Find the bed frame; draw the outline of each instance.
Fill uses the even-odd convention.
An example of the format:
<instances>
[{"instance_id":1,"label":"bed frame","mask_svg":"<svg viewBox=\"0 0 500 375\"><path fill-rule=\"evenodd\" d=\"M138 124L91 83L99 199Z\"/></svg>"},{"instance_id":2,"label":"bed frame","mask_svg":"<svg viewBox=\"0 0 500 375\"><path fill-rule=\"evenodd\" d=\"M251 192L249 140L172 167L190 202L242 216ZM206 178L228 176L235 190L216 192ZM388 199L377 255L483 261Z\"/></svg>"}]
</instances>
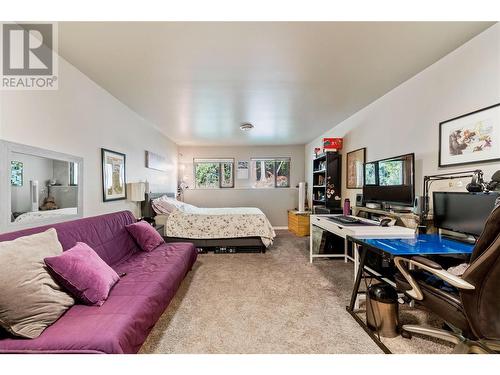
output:
<instances>
[{"instance_id":1,"label":"bed frame","mask_svg":"<svg viewBox=\"0 0 500 375\"><path fill-rule=\"evenodd\" d=\"M170 237L164 236L166 242L190 242L194 244L200 253L205 253L209 251L212 251L216 253L240 253L244 252L249 253L261 252L266 253L266 248L260 237L223 238L217 239L212 238L208 239L196 239L188 238ZM151 201L165 195L174 198L176 193L146 193L146 198L141 204L142 216L147 219L154 219L156 214L151 205Z\"/></svg>"}]
</instances>

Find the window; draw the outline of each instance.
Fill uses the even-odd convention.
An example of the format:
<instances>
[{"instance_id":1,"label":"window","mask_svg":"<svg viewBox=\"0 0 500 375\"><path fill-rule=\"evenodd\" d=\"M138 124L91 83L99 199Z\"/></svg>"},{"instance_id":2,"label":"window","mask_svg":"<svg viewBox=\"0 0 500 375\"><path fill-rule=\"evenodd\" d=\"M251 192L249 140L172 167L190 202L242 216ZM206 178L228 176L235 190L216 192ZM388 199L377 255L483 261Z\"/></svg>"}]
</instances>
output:
<instances>
[{"instance_id":1,"label":"window","mask_svg":"<svg viewBox=\"0 0 500 375\"><path fill-rule=\"evenodd\" d=\"M69 162L69 172L70 178L69 185L72 186L77 186L78 184L78 164L73 162Z\"/></svg>"},{"instance_id":2,"label":"window","mask_svg":"<svg viewBox=\"0 0 500 375\"><path fill-rule=\"evenodd\" d=\"M194 159L194 167L195 187L199 189L230 188L234 187L234 159Z\"/></svg>"},{"instance_id":3,"label":"window","mask_svg":"<svg viewBox=\"0 0 500 375\"><path fill-rule=\"evenodd\" d=\"M255 188L285 188L290 187L290 158L257 158L251 160L252 176L252 186Z\"/></svg>"}]
</instances>

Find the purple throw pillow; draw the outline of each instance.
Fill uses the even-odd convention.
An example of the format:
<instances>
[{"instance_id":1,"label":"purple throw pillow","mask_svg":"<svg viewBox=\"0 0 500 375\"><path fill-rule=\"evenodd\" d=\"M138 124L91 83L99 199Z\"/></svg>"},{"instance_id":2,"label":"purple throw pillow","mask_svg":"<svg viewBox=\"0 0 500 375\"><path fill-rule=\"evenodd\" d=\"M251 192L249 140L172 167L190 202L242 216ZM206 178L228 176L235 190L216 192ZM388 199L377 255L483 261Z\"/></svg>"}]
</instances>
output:
<instances>
[{"instance_id":1,"label":"purple throw pillow","mask_svg":"<svg viewBox=\"0 0 500 375\"><path fill-rule=\"evenodd\" d=\"M162 237L154 227L148 223L144 221L139 221L139 222L131 224L125 226L127 230L135 240L142 250L148 252L153 250L165 242Z\"/></svg>"},{"instance_id":2,"label":"purple throw pillow","mask_svg":"<svg viewBox=\"0 0 500 375\"><path fill-rule=\"evenodd\" d=\"M93 249L85 243L78 242L75 246L68 250L57 256L44 258L44 261L56 281L77 299L85 304L101 306L107 298L112 287L119 281L120 277L109 265L105 263Z\"/></svg>"}]
</instances>

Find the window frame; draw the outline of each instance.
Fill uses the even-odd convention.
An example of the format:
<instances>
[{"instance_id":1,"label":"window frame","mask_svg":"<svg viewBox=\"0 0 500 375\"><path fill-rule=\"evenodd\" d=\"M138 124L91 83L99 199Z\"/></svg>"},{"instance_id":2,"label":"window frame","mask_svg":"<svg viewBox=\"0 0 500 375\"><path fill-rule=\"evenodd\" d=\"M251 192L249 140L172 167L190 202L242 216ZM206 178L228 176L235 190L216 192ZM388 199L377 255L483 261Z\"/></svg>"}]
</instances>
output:
<instances>
[{"instance_id":1,"label":"window frame","mask_svg":"<svg viewBox=\"0 0 500 375\"><path fill-rule=\"evenodd\" d=\"M69 172L69 186L78 186L78 167L77 163L73 162L69 162L68 164Z\"/></svg>"},{"instance_id":2,"label":"window frame","mask_svg":"<svg viewBox=\"0 0 500 375\"><path fill-rule=\"evenodd\" d=\"M290 179L291 175L291 157L254 157L250 159L251 173L251 187L254 189L285 189L291 187ZM273 167L274 177L274 181L273 186L266 187L262 187L256 186L256 169L253 164L255 162L259 162L261 161L272 161L274 165ZM287 178L288 184L285 186L278 186L277 181L278 177L276 167L277 169L277 162L281 161L288 162L289 168Z\"/></svg>"},{"instance_id":3,"label":"window frame","mask_svg":"<svg viewBox=\"0 0 500 375\"><path fill-rule=\"evenodd\" d=\"M219 189L234 188L235 182L234 168L235 158L193 158L193 175L194 189L201 190L213 190ZM218 164L218 181L217 186L209 187L202 187L198 186L196 177L197 165L200 164L205 164ZM231 164L231 185L223 186L223 179L222 172L223 168L222 165L227 163Z\"/></svg>"}]
</instances>

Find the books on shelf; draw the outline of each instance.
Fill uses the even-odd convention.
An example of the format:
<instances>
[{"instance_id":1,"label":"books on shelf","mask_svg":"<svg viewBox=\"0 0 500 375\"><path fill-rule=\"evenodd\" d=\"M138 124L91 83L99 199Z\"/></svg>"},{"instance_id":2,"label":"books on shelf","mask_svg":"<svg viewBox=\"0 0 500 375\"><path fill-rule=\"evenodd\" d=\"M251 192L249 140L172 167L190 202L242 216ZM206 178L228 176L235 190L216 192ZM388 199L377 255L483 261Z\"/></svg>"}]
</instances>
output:
<instances>
[{"instance_id":1,"label":"books on shelf","mask_svg":"<svg viewBox=\"0 0 500 375\"><path fill-rule=\"evenodd\" d=\"M317 185L324 185L325 183L325 177L323 175L319 175L318 178Z\"/></svg>"}]
</instances>

